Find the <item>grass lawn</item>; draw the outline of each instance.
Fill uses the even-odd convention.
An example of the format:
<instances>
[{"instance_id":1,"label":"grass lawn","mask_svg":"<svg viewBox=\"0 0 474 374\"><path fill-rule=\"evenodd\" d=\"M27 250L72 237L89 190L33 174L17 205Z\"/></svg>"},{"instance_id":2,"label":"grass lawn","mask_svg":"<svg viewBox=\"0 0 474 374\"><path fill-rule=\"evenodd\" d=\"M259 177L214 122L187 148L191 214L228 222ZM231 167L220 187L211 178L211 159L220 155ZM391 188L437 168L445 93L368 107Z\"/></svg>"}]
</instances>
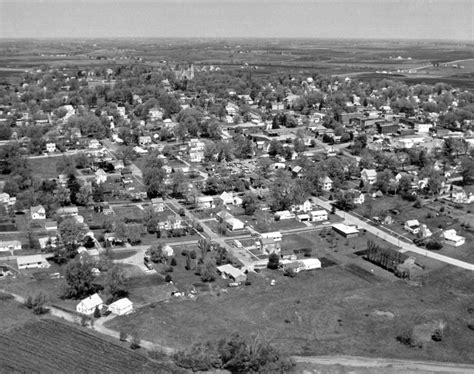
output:
<instances>
[{"instance_id":1,"label":"grass lawn","mask_svg":"<svg viewBox=\"0 0 474 374\"><path fill-rule=\"evenodd\" d=\"M49 178L58 178L57 164L61 159L63 157L68 157L66 156L59 156L57 157L44 157L40 158L28 159L29 164L34 174L46 179Z\"/></svg>"},{"instance_id":2,"label":"grass lawn","mask_svg":"<svg viewBox=\"0 0 474 374\"><path fill-rule=\"evenodd\" d=\"M135 205L130 204L132 205L124 206L114 206L112 207L117 217L117 218L122 219L126 221L135 221L137 222L142 220L143 218L143 210L142 210Z\"/></svg>"},{"instance_id":3,"label":"grass lawn","mask_svg":"<svg viewBox=\"0 0 474 374\"><path fill-rule=\"evenodd\" d=\"M284 277L280 272L265 270L261 273L250 277L253 285L229 289L223 292L198 296L197 300L175 299L138 310L133 316L118 317L107 324L110 328L138 330L144 339L163 342L176 347L184 347L194 342L221 338L237 330L244 336L263 334L283 351L292 354L338 354L361 355L460 362L474 362L471 349L474 343L474 336L467 326L472 317L467 310L474 300L472 294L474 283L470 273L449 266L427 275L423 287L416 287L402 281L390 282L382 279L378 282L370 283L349 271L338 266L299 274L294 278ZM426 349L409 348L396 341L397 336L415 325L439 319L447 322L446 334L442 342L428 342ZM276 286L270 286L270 279L276 279ZM394 317L386 316L384 312L391 312Z\"/></svg>"},{"instance_id":4,"label":"grass lawn","mask_svg":"<svg viewBox=\"0 0 474 374\"><path fill-rule=\"evenodd\" d=\"M0 314L3 318L0 318L0 331L2 331L21 325L26 322L36 320L39 319L34 315L32 311L28 309L21 304L13 300L0 300ZM1 285L4 283L0 283L0 287Z\"/></svg>"}]
</instances>

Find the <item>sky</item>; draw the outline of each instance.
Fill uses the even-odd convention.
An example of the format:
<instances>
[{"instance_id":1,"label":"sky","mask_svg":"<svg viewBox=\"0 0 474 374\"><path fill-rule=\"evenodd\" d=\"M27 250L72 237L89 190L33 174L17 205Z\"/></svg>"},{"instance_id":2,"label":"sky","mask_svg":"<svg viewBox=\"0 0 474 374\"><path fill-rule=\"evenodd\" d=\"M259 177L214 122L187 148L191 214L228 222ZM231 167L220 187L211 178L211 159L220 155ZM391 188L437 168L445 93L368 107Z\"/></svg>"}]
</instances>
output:
<instances>
[{"instance_id":1,"label":"sky","mask_svg":"<svg viewBox=\"0 0 474 374\"><path fill-rule=\"evenodd\" d=\"M47 0L0 0L0 38L62 38L139 37L186 37L237 38L241 37L276 38L356 38L379 39L425 39L474 40L474 1L469 0L258 0Z\"/></svg>"}]
</instances>

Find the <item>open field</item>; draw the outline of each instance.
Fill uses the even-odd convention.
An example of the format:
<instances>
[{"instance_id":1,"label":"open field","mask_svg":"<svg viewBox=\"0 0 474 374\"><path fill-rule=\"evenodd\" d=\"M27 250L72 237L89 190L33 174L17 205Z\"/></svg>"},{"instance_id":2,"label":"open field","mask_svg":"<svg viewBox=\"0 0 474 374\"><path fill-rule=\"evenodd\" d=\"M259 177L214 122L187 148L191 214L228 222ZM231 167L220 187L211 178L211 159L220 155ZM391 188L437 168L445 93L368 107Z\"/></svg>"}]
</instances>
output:
<instances>
[{"instance_id":1,"label":"open field","mask_svg":"<svg viewBox=\"0 0 474 374\"><path fill-rule=\"evenodd\" d=\"M376 282L369 282L338 266L300 274L293 278L284 277L281 273L266 270L259 274L251 276L252 285L233 289L211 295L198 296L197 300L182 300L174 299L138 310L133 316L119 317L109 323L109 327L131 331L138 329L145 339L164 342L175 347L183 347L193 342L219 338L237 330L244 336L260 333L272 340L275 345L287 353L304 355L329 354L365 355L386 357L461 362L474 362L471 349L474 343L474 336L467 326L474 317L467 312L474 302L472 292L474 281L469 273L448 266L426 276L423 287L416 287L402 281L391 282L380 279ZM397 342L396 337L415 325L439 319L447 322L446 334L442 342L429 342L425 349L409 348ZM270 279L276 279L276 286L270 286Z\"/></svg>"},{"instance_id":2,"label":"open field","mask_svg":"<svg viewBox=\"0 0 474 374\"><path fill-rule=\"evenodd\" d=\"M14 327L23 325L25 322L38 320L38 318L29 310L21 304L13 300L4 300L3 297L0 301L0 334L5 330L10 329ZM0 288L2 288L3 280L0 283ZM6 294L0 293L1 297Z\"/></svg>"},{"instance_id":3,"label":"open field","mask_svg":"<svg viewBox=\"0 0 474 374\"><path fill-rule=\"evenodd\" d=\"M171 367L151 360L142 353L131 351L128 347L113 343L86 331L55 320L45 319L35 322L31 322L7 332L0 333L0 349L2 353L0 357L0 372L42 372L46 373L75 372L108 372L119 373L142 372L169 373L174 371Z\"/></svg>"}]
</instances>

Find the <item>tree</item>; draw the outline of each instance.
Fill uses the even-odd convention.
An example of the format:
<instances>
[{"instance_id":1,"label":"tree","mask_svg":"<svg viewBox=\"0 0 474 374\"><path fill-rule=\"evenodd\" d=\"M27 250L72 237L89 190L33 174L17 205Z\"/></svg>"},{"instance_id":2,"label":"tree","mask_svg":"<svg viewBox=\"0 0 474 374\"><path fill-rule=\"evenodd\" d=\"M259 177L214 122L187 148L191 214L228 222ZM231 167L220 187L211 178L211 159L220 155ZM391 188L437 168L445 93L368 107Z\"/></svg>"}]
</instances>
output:
<instances>
[{"instance_id":1,"label":"tree","mask_svg":"<svg viewBox=\"0 0 474 374\"><path fill-rule=\"evenodd\" d=\"M258 206L258 200L256 196L253 193L249 192L243 197L242 202L242 206L245 210L245 214L250 216L254 214Z\"/></svg>"},{"instance_id":2,"label":"tree","mask_svg":"<svg viewBox=\"0 0 474 374\"><path fill-rule=\"evenodd\" d=\"M48 310L45 306L48 300L48 296L43 292L41 291L39 292L33 296L29 295L25 301L25 305L28 309L32 309L34 313L38 315L46 313Z\"/></svg>"},{"instance_id":3,"label":"tree","mask_svg":"<svg viewBox=\"0 0 474 374\"><path fill-rule=\"evenodd\" d=\"M469 185L474 183L474 159L466 156L461 159L461 174L463 178L463 184L465 185Z\"/></svg>"},{"instance_id":4,"label":"tree","mask_svg":"<svg viewBox=\"0 0 474 374\"><path fill-rule=\"evenodd\" d=\"M204 282L211 282L217 279L218 274L217 273L216 262L215 260L212 256L208 255L204 258L203 268L202 266L201 275L201 280Z\"/></svg>"},{"instance_id":5,"label":"tree","mask_svg":"<svg viewBox=\"0 0 474 374\"><path fill-rule=\"evenodd\" d=\"M275 253L271 253L269 257L268 263L267 266L270 269L274 270L278 269L279 265L279 261L280 259L279 255Z\"/></svg>"},{"instance_id":6,"label":"tree","mask_svg":"<svg viewBox=\"0 0 474 374\"><path fill-rule=\"evenodd\" d=\"M81 298L92 294L95 290L93 283L94 278L92 271L93 265L91 261L87 256L83 256L81 260L77 259L77 260L70 261L66 267L64 275L67 287L64 291L64 297L69 298Z\"/></svg>"},{"instance_id":7,"label":"tree","mask_svg":"<svg viewBox=\"0 0 474 374\"><path fill-rule=\"evenodd\" d=\"M125 286L125 274L122 267L118 264L114 264L107 272L105 282L105 291L111 295L112 302L123 297L126 297L128 293Z\"/></svg>"},{"instance_id":8,"label":"tree","mask_svg":"<svg viewBox=\"0 0 474 374\"><path fill-rule=\"evenodd\" d=\"M96 319L101 317L101 314L99 309L97 305L94 311L94 315L93 313L94 318L96 318Z\"/></svg>"},{"instance_id":9,"label":"tree","mask_svg":"<svg viewBox=\"0 0 474 374\"><path fill-rule=\"evenodd\" d=\"M60 223L58 229L60 238L65 246L64 250L59 246L57 247L58 251L57 255L62 256L66 258L74 257L76 248L78 247L80 241L83 239L86 232L84 225L78 223L75 219L71 217L64 220Z\"/></svg>"}]
</instances>

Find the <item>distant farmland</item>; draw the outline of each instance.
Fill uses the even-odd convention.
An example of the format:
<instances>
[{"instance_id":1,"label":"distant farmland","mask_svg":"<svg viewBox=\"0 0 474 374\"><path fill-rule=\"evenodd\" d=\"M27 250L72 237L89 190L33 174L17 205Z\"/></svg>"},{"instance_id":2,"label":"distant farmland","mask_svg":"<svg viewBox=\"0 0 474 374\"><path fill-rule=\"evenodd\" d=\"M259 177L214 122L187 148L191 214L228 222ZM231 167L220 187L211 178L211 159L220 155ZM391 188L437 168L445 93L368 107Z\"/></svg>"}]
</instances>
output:
<instances>
[{"instance_id":1,"label":"distant farmland","mask_svg":"<svg viewBox=\"0 0 474 374\"><path fill-rule=\"evenodd\" d=\"M160 364L137 352L130 350L127 344L123 346L109 342L88 332L57 321L45 319L40 321L26 323L24 326L0 333L0 372L18 372L29 373L33 372L48 373L92 373L96 372L107 373L171 373L173 369L164 364Z\"/></svg>"}]
</instances>

